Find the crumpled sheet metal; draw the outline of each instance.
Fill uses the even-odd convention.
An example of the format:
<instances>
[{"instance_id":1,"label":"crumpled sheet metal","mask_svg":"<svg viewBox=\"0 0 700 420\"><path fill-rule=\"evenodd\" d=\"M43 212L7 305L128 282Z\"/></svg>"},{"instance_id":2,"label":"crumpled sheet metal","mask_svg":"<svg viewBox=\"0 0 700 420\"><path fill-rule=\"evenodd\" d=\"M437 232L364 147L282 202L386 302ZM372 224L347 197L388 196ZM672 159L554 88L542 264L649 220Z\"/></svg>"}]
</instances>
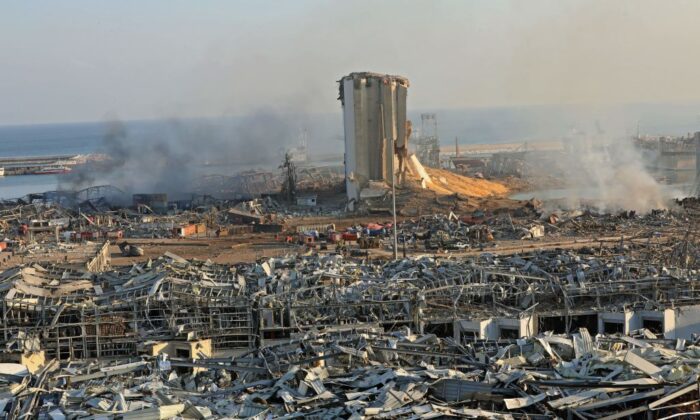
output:
<instances>
[{"instance_id":1,"label":"crumpled sheet metal","mask_svg":"<svg viewBox=\"0 0 700 420\"><path fill-rule=\"evenodd\" d=\"M102 332L102 343L120 341L113 356L133 354L138 343L150 340L195 339L213 338L215 349L234 348L252 348L268 339L285 338L290 334L317 328L359 324L374 324L388 330L406 328L420 331L426 325L460 319L519 318L536 310L539 314L565 314L577 310L618 312L674 305L680 301L700 301L700 281L696 270L668 267L657 261L639 259L624 255L594 255L565 251L543 251L520 255L501 256L485 253L473 258L439 258L424 256L388 262L346 259L339 255L312 255L265 259L257 263L228 265L186 260L170 253L157 260L100 273L93 273L52 264L10 269L0 274L0 295L7 306L2 319L5 341L21 336L33 340L41 336L41 347L47 350L49 357L78 358L107 356L98 345L96 335L82 332ZM61 337L82 345L63 347L52 337ZM577 351L586 352L585 343L578 343Z\"/></svg>"},{"instance_id":2,"label":"crumpled sheet metal","mask_svg":"<svg viewBox=\"0 0 700 420\"><path fill-rule=\"evenodd\" d=\"M654 416L691 409L693 400L698 399L698 347L692 345L683 350L676 350L673 341L611 335L593 337L589 353L574 357L572 336L544 335L503 342L477 342L463 344L429 335L413 334L409 331L389 333L359 326L351 330L335 329L308 332L286 342L264 347L236 357L191 360L165 355L113 362L49 362L45 368L34 374L7 366L9 374L0 374L0 384L8 393L8 401L0 411L52 418L98 415L125 418L169 418L173 416L192 418L343 418L349 419L458 417L511 419L522 418L561 418L571 411L599 418L636 407L641 412L652 410ZM556 353L571 355L560 361L547 356L533 364L528 362L541 342L549 342ZM640 361L626 357L631 351L643 358L651 349L674 357ZM517 366L497 362L522 356L525 361ZM625 338L632 338L651 347L639 347ZM675 370L682 366L689 368L679 376ZM652 373L646 364L653 364L659 370ZM585 377L575 374L585 370Z\"/></svg>"}]
</instances>

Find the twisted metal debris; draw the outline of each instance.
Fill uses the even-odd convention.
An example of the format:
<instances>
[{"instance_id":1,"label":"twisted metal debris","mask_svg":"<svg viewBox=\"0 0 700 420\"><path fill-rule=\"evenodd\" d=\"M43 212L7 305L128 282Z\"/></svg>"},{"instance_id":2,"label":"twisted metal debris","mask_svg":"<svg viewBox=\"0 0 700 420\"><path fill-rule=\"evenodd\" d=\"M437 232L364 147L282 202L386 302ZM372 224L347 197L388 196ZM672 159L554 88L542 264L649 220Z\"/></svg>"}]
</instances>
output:
<instances>
[{"instance_id":1,"label":"twisted metal debris","mask_svg":"<svg viewBox=\"0 0 700 420\"><path fill-rule=\"evenodd\" d=\"M487 253L459 258L422 256L391 262L315 254L263 259L255 263L225 265L204 261L189 261L172 254L130 267L96 270L49 263L18 266L0 273L3 359L13 363L0 366L6 392L2 411L11 418L36 416L50 418L102 416L114 418L410 418L459 417L485 418L615 418L644 413L659 417L695 410L700 349L693 324L700 302L700 279L695 268L667 266L665 256L636 241L609 248L545 251L501 256Z\"/></svg>"},{"instance_id":2,"label":"twisted metal debris","mask_svg":"<svg viewBox=\"0 0 700 420\"><path fill-rule=\"evenodd\" d=\"M511 419L522 418L536 419L574 417L614 419L645 412L658 418L697 409L700 347L644 336L600 335L592 338L584 328L574 335L545 334L523 339L459 343L430 334L417 335L405 330L388 333L370 325L310 332L281 344L265 346L236 357L202 358L195 361L165 356L122 359L117 363L51 361L33 375L18 365L5 365L1 381L6 391L3 410L12 418L30 415L47 418L77 417L130 418L331 418L365 419L376 418L436 418L449 417Z\"/></svg>"}]
</instances>

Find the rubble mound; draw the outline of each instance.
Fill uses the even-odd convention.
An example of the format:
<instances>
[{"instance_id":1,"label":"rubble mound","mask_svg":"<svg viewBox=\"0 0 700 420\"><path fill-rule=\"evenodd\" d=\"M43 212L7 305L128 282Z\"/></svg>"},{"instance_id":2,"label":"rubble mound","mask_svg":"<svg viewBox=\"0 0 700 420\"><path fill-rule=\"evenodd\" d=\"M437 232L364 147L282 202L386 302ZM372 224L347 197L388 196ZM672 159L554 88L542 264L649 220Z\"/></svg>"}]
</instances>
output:
<instances>
[{"instance_id":1,"label":"rubble mound","mask_svg":"<svg viewBox=\"0 0 700 420\"><path fill-rule=\"evenodd\" d=\"M454 173L448 170L432 168L425 168L430 177L432 182L425 183L427 188L441 195L451 195L458 194L470 197L479 197L502 196L509 192L509 188L503 184L496 182L483 179L468 177Z\"/></svg>"}]
</instances>

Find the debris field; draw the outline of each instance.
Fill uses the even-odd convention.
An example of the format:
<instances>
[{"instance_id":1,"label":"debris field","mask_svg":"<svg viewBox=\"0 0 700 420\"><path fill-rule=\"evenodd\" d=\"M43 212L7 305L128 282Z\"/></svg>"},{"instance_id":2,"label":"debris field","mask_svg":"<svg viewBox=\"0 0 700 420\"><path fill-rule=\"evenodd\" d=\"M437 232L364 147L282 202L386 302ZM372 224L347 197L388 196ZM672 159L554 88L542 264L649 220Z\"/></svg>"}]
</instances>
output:
<instances>
[{"instance_id":1,"label":"debris field","mask_svg":"<svg viewBox=\"0 0 700 420\"><path fill-rule=\"evenodd\" d=\"M693 411L699 398L697 383L700 352L693 314L700 313L700 280L694 268L672 266L636 243L585 252L558 250L506 255L483 253L477 256L418 256L392 261L317 253L262 259L254 263L229 265L185 259L173 254L131 266L111 267L99 251L82 266L32 263L5 270L0 276L3 310L3 413L9 418L379 418L622 418L643 413L654 416Z\"/></svg>"}]
</instances>

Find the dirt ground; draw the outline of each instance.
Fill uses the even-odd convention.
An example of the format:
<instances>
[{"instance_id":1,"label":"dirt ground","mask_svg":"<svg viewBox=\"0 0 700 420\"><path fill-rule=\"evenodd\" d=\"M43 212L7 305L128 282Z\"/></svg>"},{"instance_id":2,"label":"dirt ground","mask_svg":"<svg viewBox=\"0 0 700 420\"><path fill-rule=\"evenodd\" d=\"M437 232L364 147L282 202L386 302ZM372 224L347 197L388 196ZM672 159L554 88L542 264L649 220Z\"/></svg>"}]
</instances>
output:
<instances>
[{"instance_id":1,"label":"dirt ground","mask_svg":"<svg viewBox=\"0 0 700 420\"><path fill-rule=\"evenodd\" d=\"M399 221L423 215L454 212L458 214L466 214L479 210L487 212L507 211L522 207L525 202L507 199L507 194L520 186L509 179L494 181L465 177L445 170L429 169L431 176L435 176L436 187L431 189L423 189L418 182L408 182L397 189L397 212ZM250 262L263 257L282 256L289 253L309 251L302 246L285 244L284 235L266 234L246 234L218 238L213 235L196 238L178 239L127 239L127 241L143 248L145 255L140 257L123 257L115 244L111 247L112 264L116 266L127 265L160 257L167 251L185 258L192 258L222 263ZM289 229L305 225L334 224L339 232L351 226L365 225L371 222L384 224L392 221L392 216L388 211L392 201L388 199L380 205L385 211L371 212L367 211L352 215L332 216L320 214L297 215L285 218L285 226ZM337 207L337 203L345 200L344 192L337 190L322 193L318 195L319 206L325 206L329 209ZM381 257L385 254L379 250L376 255ZM331 245L331 251L335 248Z\"/></svg>"},{"instance_id":2,"label":"dirt ground","mask_svg":"<svg viewBox=\"0 0 700 420\"><path fill-rule=\"evenodd\" d=\"M122 266L157 258L168 252L190 259L209 260L219 263L227 263L250 262L262 257L281 256L299 249L296 245L286 245L282 239L275 240L275 234L249 234L217 238L204 236L200 238L174 239L128 239L128 243L137 245L144 250L144 255L140 257L123 257L117 245L112 245L110 251L113 265Z\"/></svg>"},{"instance_id":3,"label":"dirt ground","mask_svg":"<svg viewBox=\"0 0 700 420\"><path fill-rule=\"evenodd\" d=\"M187 259L210 260L217 263L233 264L241 262L252 262L265 257L280 257L287 254L311 252L304 246L295 244L289 245L281 239L276 239L274 234L256 234L222 238L208 237L185 239L128 240L129 242L138 245L144 249L144 257L123 257L116 245L111 245L112 266L123 266L158 258L167 252L173 253ZM485 252L496 254L508 254L547 249L575 249L586 247L595 249L614 245L623 240L645 243L647 238L629 239L630 231L619 235L584 235L574 238L545 238L538 240L504 240L487 243L483 249L472 249L464 251L452 251L443 255L460 256L475 256ZM393 259L393 250L384 248L370 250L369 254L372 258L383 259ZM378 220L370 218L366 219L355 218L339 221L338 226L363 223ZM655 243L671 243L677 235L667 234L655 239ZM421 248L414 249L409 247L405 250L407 256L423 255L427 252ZM335 246L330 244L328 250L322 251L316 249L312 252L329 253L335 252ZM350 249L359 249L355 243L349 243ZM399 257L403 256L404 249L399 248Z\"/></svg>"}]
</instances>

